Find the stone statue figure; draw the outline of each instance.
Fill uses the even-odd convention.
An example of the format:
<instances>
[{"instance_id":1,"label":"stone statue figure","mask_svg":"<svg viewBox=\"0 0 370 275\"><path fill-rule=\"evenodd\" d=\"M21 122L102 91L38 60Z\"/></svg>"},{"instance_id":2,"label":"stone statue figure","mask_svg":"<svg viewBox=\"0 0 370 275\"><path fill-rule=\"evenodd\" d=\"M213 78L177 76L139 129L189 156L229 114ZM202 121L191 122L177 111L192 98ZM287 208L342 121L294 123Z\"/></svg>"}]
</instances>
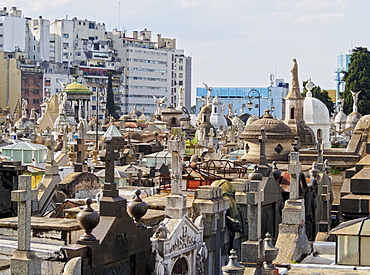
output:
<instances>
[{"instance_id":1,"label":"stone statue figure","mask_svg":"<svg viewBox=\"0 0 370 275\"><path fill-rule=\"evenodd\" d=\"M65 92L61 92L59 95L59 114L65 114L65 110L67 99L67 94Z\"/></svg>"},{"instance_id":2,"label":"stone statue figure","mask_svg":"<svg viewBox=\"0 0 370 275\"><path fill-rule=\"evenodd\" d=\"M22 117L27 117L27 113L26 109L28 105L28 101L26 99L22 99L21 107L22 109Z\"/></svg>"},{"instance_id":3,"label":"stone statue figure","mask_svg":"<svg viewBox=\"0 0 370 275\"><path fill-rule=\"evenodd\" d=\"M163 98L157 98L154 94L153 97L155 104L156 102L157 108L154 114L156 116L160 116L161 114L161 108L164 102L167 101L167 96L161 97Z\"/></svg>"},{"instance_id":4,"label":"stone statue figure","mask_svg":"<svg viewBox=\"0 0 370 275\"><path fill-rule=\"evenodd\" d=\"M180 86L179 90L178 88L178 104L176 108L178 110L182 110L182 109L184 106L184 90L183 86Z\"/></svg>"},{"instance_id":5,"label":"stone statue figure","mask_svg":"<svg viewBox=\"0 0 370 275\"><path fill-rule=\"evenodd\" d=\"M352 95L353 99L353 112L358 112L358 98L359 94L363 91L356 92L350 91Z\"/></svg>"},{"instance_id":6,"label":"stone statue figure","mask_svg":"<svg viewBox=\"0 0 370 275\"><path fill-rule=\"evenodd\" d=\"M210 105L212 104L211 95L212 87L207 85L207 84L203 82L203 84L204 84L207 91L206 101L206 105Z\"/></svg>"},{"instance_id":7,"label":"stone statue figure","mask_svg":"<svg viewBox=\"0 0 370 275\"><path fill-rule=\"evenodd\" d=\"M79 138L86 139L86 123L83 118L80 118L79 121L79 123L77 127L78 131L78 134Z\"/></svg>"},{"instance_id":8,"label":"stone statue figure","mask_svg":"<svg viewBox=\"0 0 370 275\"><path fill-rule=\"evenodd\" d=\"M292 88L299 88L298 71L298 65L296 60L294 57L293 62L293 67L291 71L292 75Z\"/></svg>"}]
</instances>

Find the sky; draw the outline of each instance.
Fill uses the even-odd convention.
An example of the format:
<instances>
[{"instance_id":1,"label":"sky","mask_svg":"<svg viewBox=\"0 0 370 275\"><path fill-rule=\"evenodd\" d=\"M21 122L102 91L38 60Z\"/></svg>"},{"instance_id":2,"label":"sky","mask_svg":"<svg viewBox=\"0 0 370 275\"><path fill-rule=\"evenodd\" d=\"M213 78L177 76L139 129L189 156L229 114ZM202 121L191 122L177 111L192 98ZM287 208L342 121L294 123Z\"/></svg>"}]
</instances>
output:
<instances>
[{"instance_id":1,"label":"sky","mask_svg":"<svg viewBox=\"0 0 370 275\"><path fill-rule=\"evenodd\" d=\"M117 28L127 31L129 37L135 30L139 31L145 28L152 31L152 37L156 40L156 34L160 33L165 37L177 39L177 48L185 50L185 55L192 56L193 62L193 88L203 86L203 82L215 86L237 86L258 87L270 85L270 74L291 83L292 58L296 58L299 66L299 77L301 82L311 77L313 83L324 89L335 89L334 74L338 54L348 54L352 48L359 46L370 47L370 36L368 30L370 23L370 0L210 0L76 0L8 0L2 1L2 6L15 6L23 11L23 16L36 18L40 15L49 20L72 18L95 20L100 23L105 23L108 31Z\"/></svg>"}]
</instances>

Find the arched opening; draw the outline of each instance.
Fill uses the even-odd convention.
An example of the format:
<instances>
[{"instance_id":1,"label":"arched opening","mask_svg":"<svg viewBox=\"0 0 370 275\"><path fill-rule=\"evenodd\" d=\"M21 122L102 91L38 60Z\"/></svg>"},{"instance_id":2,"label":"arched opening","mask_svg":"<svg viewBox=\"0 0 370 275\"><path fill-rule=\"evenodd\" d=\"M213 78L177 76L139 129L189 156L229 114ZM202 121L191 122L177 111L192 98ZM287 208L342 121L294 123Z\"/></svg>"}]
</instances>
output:
<instances>
[{"instance_id":1,"label":"arched opening","mask_svg":"<svg viewBox=\"0 0 370 275\"><path fill-rule=\"evenodd\" d=\"M171 126L176 126L177 122L176 118L173 117L171 120Z\"/></svg>"},{"instance_id":2,"label":"arched opening","mask_svg":"<svg viewBox=\"0 0 370 275\"><path fill-rule=\"evenodd\" d=\"M217 113L217 107L214 107L214 113Z\"/></svg>"},{"instance_id":3,"label":"arched opening","mask_svg":"<svg viewBox=\"0 0 370 275\"><path fill-rule=\"evenodd\" d=\"M290 119L294 119L295 117L295 109L293 106L290 111Z\"/></svg>"},{"instance_id":4,"label":"arched opening","mask_svg":"<svg viewBox=\"0 0 370 275\"><path fill-rule=\"evenodd\" d=\"M180 257L175 263L172 270L171 275L188 275L188 265L186 259L184 257Z\"/></svg>"},{"instance_id":5,"label":"arched opening","mask_svg":"<svg viewBox=\"0 0 370 275\"><path fill-rule=\"evenodd\" d=\"M317 139L322 138L322 129L318 129L317 132Z\"/></svg>"}]
</instances>

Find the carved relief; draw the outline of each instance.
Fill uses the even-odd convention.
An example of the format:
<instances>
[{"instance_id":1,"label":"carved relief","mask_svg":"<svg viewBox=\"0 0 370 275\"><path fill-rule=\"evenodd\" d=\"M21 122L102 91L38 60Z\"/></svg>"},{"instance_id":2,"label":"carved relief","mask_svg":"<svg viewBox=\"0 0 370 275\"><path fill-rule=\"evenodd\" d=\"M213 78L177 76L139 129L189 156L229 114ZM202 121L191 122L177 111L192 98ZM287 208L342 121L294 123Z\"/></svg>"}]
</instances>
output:
<instances>
[{"instance_id":1,"label":"carved relief","mask_svg":"<svg viewBox=\"0 0 370 275\"><path fill-rule=\"evenodd\" d=\"M172 252L180 250L192 245L194 245L196 244L196 240L194 236L190 236L187 234L188 228L186 225L183 225L182 228L182 233L174 243L171 247L169 252L172 253Z\"/></svg>"}]
</instances>

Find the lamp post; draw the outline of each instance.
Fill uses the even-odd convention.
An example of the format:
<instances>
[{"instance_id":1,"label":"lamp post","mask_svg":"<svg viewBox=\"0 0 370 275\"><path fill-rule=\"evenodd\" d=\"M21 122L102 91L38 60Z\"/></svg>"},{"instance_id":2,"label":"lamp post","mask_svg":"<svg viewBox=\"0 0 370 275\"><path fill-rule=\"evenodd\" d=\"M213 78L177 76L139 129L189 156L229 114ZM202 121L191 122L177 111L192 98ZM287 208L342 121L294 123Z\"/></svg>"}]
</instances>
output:
<instances>
[{"instance_id":1,"label":"lamp post","mask_svg":"<svg viewBox=\"0 0 370 275\"><path fill-rule=\"evenodd\" d=\"M247 104L248 110L251 111L253 107L253 102L252 104L251 98L258 98L258 116L259 114L258 118L260 118L260 100L261 98L260 93L259 91L255 89L251 89L248 93L248 96L249 100ZM255 92L259 95L257 96L253 96L249 95L253 92L253 93Z\"/></svg>"},{"instance_id":2,"label":"lamp post","mask_svg":"<svg viewBox=\"0 0 370 275\"><path fill-rule=\"evenodd\" d=\"M99 150L98 141L99 141L98 136L98 131L99 113L99 89L102 88L102 92L103 96L105 96L105 92L104 90L105 88L103 84L99 84L97 87L96 94L96 142L95 146L96 150ZM102 101L102 110L105 106L104 105L105 101L103 99Z\"/></svg>"}]
</instances>

